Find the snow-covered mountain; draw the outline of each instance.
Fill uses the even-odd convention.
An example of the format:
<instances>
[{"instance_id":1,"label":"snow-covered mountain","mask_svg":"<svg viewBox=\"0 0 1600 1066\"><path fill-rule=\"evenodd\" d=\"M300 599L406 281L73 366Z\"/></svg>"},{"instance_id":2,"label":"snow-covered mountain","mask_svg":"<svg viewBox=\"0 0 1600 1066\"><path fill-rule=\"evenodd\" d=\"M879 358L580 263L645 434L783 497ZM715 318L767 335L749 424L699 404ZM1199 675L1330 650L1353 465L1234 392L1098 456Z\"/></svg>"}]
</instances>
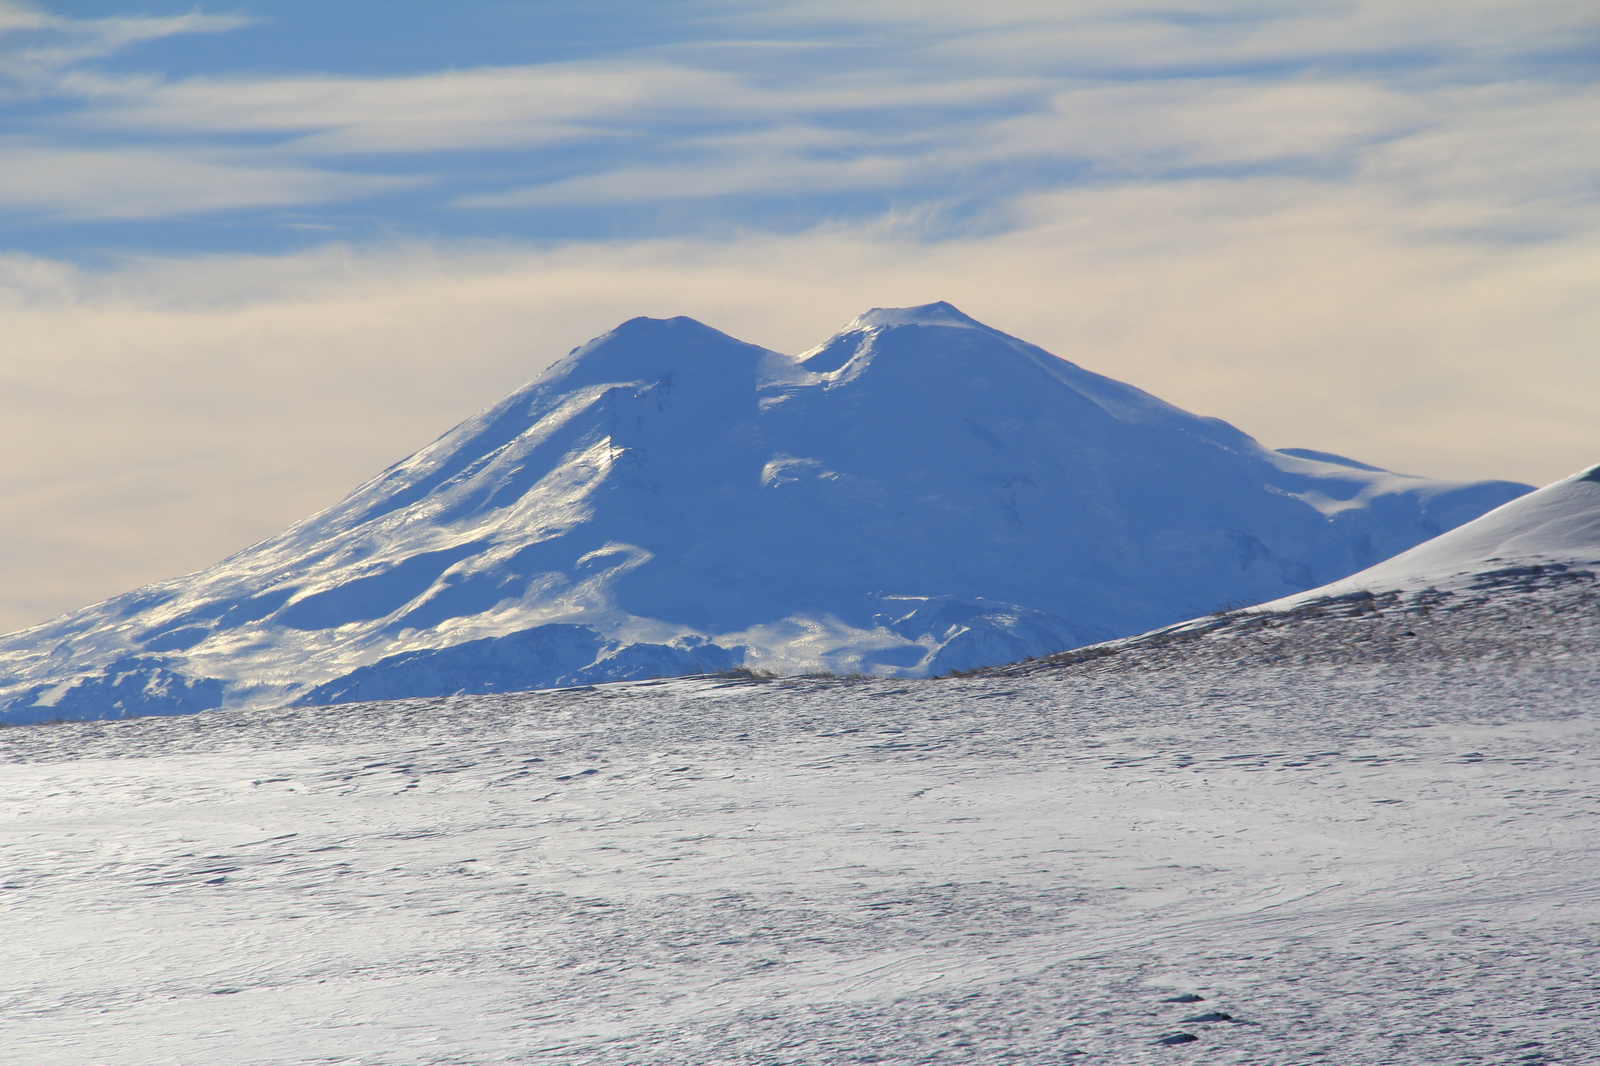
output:
<instances>
[{"instance_id":1,"label":"snow-covered mountain","mask_svg":"<svg viewBox=\"0 0 1600 1066\"><path fill-rule=\"evenodd\" d=\"M634 319L580 348L534 382L361 487L341 503L200 573L149 586L0 640L0 719L18 721L510 690L725 669L854 671L919 676L1030 657L1163 625L1231 603L1260 602L1336 580L1466 522L1529 490L1511 482L1446 482L1396 474L1321 452L1267 449L1229 424L1188 413L974 321L947 304L870 311L818 348L794 358L743 343L689 319Z\"/></svg>"}]
</instances>

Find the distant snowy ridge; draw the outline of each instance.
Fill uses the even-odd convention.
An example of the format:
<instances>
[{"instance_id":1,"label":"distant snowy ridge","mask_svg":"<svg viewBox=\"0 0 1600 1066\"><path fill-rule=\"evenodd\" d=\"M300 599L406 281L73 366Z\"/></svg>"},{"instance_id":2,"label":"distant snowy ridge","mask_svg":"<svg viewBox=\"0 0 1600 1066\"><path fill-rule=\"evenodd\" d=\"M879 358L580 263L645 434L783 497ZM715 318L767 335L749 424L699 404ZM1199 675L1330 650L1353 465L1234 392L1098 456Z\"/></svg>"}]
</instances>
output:
<instances>
[{"instance_id":1,"label":"distant snowy ridge","mask_svg":"<svg viewBox=\"0 0 1600 1066\"><path fill-rule=\"evenodd\" d=\"M1593 586L1600 576L1600 466L1591 467L1522 497L1425 543L1334 583L1239 610L1219 611L1140 634L1067 651L1033 661L1008 664L990 672L1013 676L1091 664L1117 656L1125 662L1171 652L1195 663L1206 657L1187 647L1201 638L1221 638L1226 642L1289 630L1304 622L1343 618L1413 617L1474 607L1497 597ZM1380 642L1363 649L1393 653L1393 645ZM1221 657L1245 655L1240 646L1232 643Z\"/></svg>"},{"instance_id":2,"label":"distant snowy ridge","mask_svg":"<svg viewBox=\"0 0 1600 1066\"><path fill-rule=\"evenodd\" d=\"M1457 526L1529 490L1520 484L1446 482L1396 474L1317 451L1271 451L1223 421L1191 415L1140 390L1086 370L940 304L869 311L821 346L794 358L743 343L687 318L632 320L576 350L532 383L357 489L346 500L202 572L147 587L0 639L0 720L27 721L538 688L746 667L789 674L820 670L922 676L1037 656L1167 624L1231 602L1260 602L1335 580Z\"/></svg>"},{"instance_id":3,"label":"distant snowy ridge","mask_svg":"<svg viewBox=\"0 0 1600 1066\"><path fill-rule=\"evenodd\" d=\"M1294 603L1322 596L1336 596L1359 591L1388 591L1454 587L1497 572L1523 568L1567 568L1600 565L1600 468L1598 464L1512 501L1464 525L1337 582L1277 602Z\"/></svg>"}]
</instances>

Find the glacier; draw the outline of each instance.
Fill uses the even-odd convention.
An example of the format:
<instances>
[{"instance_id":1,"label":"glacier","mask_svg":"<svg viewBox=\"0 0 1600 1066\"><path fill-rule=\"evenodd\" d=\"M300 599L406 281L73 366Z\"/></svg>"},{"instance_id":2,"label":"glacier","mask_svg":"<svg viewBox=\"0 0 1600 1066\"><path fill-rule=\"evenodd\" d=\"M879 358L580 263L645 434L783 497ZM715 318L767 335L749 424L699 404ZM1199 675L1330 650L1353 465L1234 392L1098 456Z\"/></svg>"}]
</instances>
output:
<instances>
[{"instance_id":1,"label":"glacier","mask_svg":"<svg viewBox=\"0 0 1600 1066\"><path fill-rule=\"evenodd\" d=\"M1403 475L1312 449L1271 450L1224 421L1194 415L937 304L867 312L820 346L794 357L742 342L688 318L636 318L579 348L531 383L358 488L342 502L201 572L151 585L0 639L0 722L95 718L523 690L734 670L923 677L1020 660L1152 629L1227 606L1273 600L1335 581L1443 533L1531 490L1517 483L1446 481Z\"/></svg>"}]
</instances>

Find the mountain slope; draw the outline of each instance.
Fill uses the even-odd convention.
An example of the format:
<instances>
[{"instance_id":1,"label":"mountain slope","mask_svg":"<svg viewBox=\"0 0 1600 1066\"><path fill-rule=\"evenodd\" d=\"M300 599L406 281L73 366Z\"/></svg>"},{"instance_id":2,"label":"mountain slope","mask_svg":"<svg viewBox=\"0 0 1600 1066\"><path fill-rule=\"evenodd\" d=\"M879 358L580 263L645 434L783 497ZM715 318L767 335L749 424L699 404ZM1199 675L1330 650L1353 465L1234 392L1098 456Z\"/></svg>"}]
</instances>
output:
<instances>
[{"instance_id":1,"label":"mountain slope","mask_svg":"<svg viewBox=\"0 0 1600 1066\"><path fill-rule=\"evenodd\" d=\"M1169 623L1231 601L1259 602L1336 579L1471 519L1527 490L1506 482L1454 483L1398 475L1320 452L1268 450L1225 422L1195 416L974 321L947 304L870 311L820 347L793 358L745 344L689 319L634 319L577 350L534 382L373 479L339 504L201 573L147 587L0 640L1 714L13 721L529 688L750 666L791 673L817 668L922 675L1039 655Z\"/></svg>"}]
</instances>

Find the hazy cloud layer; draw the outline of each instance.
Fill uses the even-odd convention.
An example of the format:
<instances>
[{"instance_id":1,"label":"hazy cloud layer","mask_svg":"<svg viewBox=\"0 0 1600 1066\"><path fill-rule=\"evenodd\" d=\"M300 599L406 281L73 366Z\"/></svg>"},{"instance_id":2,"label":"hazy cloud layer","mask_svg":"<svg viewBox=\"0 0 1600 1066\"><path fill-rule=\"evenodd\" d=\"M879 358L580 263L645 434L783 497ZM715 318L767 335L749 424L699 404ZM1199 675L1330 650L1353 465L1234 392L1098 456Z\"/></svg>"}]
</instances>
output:
<instances>
[{"instance_id":1,"label":"hazy cloud layer","mask_svg":"<svg viewBox=\"0 0 1600 1066\"><path fill-rule=\"evenodd\" d=\"M555 62L475 63L452 54L427 69L364 71L226 62L227 50L294 6L241 4L234 13L128 7L128 18L68 18L72 5L0 3L0 208L14 235L0 257L0 503L16 520L0 532L0 628L19 626L145 582L199 567L322 506L596 334L633 315L689 314L743 338L792 352L815 343L865 307L947 299L992 324L1282 446L1311 446L1418 473L1547 481L1600 458L1600 151L1599 11L1584 2L1165 4L884 0L683 3L681 32L664 44L593 47Z\"/></svg>"}]
</instances>

